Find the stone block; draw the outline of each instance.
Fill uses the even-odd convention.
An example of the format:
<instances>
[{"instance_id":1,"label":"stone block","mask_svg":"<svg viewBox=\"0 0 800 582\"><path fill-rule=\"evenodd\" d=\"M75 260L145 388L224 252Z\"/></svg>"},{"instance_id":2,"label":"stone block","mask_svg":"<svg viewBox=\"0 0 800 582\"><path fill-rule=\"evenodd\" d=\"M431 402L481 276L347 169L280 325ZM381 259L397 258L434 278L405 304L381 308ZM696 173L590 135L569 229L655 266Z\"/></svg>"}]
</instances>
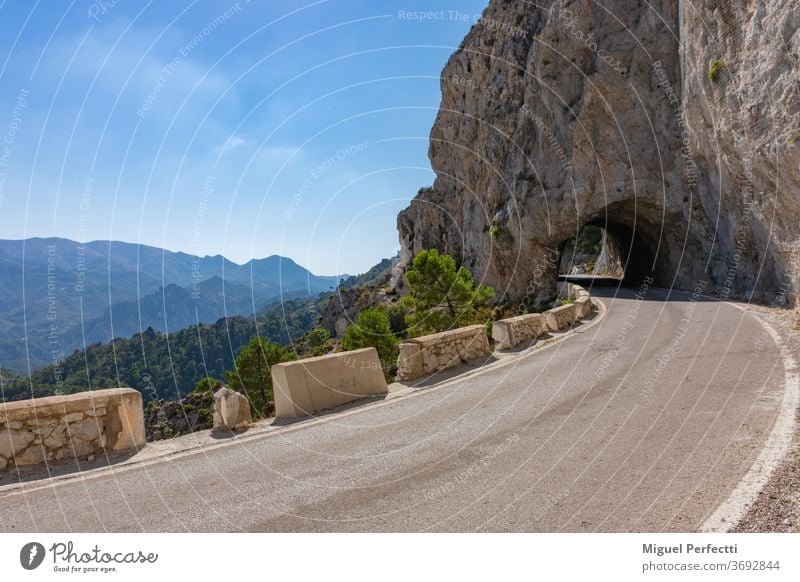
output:
<instances>
[{"instance_id":1,"label":"stone block","mask_svg":"<svg viewBox=\"0 0 800 582\"><path fill-rule=\"evenodd\" d=\"M577 313L576 306L574 303L558 307L545 312L546 324L549 331L560 331L569 328L575 323Z\"/></svg>"},{"instance_id":2,"label":"stone block","mask_svg":"<svg viewBox=\"0 0 800 582\"><path fill-rule=\"evenodd\" d=\"M71 412L64 415L64 422L71 423L79 421L83 419L84 415L83 411L77 411L75 412Z\"/></svg>"},{"instance_id":3,"label":"stone block","mask_svg":"<svg viewBox=\"0 0 800 582\"><path fill-rule=\"evenodd\" d=\"M526 341L538 338L546 332L545 316L541 314L526 314L494 322L492 328L492 334L493 338L496 342L498 349L510 349Z\"/></svg>"},{"instance_id":4,"label":"stone block","mask_svg":"<svg viewBox=\"0 0 800 582\"><path fill-rule=\"evenodd\" d=\"M5 429L0 432L0 455L8 459L13 458L22 451L35 439L35 435L27 431L9 430Z\"/></svg>"},{"instance_id":5,"label":"stone block","mask_svg":"<svg viewBox=\"0 0 800 582\"><path fill-rule=\"evenodd\" d=\"M576 312L576 316L580 319L588 317L591 313L593 307L591 298L588 296L582 296L575 300Z\"/></svg>"},{"instance_id":6,"label":"stone block","mask_svg":"<svg viewBox=\"0 0 800 582\"><path fill-rule=\"evenodd\" d=\"M38 464L44 462L46 457L46 453L44 447L40 444L33 444L24 451L24 452L16 457L15 460L17 466L25 466Z\"/></svg>"}]
</instances>

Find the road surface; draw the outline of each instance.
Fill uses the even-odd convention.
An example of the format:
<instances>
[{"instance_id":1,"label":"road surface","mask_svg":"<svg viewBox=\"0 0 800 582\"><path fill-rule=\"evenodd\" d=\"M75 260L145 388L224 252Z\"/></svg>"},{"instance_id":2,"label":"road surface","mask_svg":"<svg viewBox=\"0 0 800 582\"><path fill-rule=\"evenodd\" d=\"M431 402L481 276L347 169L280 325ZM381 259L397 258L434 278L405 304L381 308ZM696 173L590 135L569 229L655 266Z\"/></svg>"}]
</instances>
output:
<instances>
[{"instance_id":1,"label":"road surface","mask_svg":"<svg viewBox=\"0 0 800 582\"><path fill-rule=\"evenodd\" d=\"M396 399L297 424L265 436L147 464L54 483L31 482L20 490L0 494L0 531L254 531L258 532L325 531L694 531L729 494L757 457L776 419L783 393L784 369L778 348L756 316L725 302L692 300L691 294L650 289L638 300L638 290L594 289L608 308L607 317L569 338L479 374Z\"/></svg>"}]
</instances>

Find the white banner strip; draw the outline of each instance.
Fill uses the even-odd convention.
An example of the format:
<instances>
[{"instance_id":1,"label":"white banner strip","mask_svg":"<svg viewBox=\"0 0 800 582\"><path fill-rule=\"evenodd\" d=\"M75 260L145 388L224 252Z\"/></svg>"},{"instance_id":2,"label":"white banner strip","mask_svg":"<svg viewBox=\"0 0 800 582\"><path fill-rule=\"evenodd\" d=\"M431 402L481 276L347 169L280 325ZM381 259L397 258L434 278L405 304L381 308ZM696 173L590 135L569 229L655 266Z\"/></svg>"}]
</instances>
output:
<instances>
[{"instance_id":1,"label":"white banner strip","mask_svg":"<svg viewBox=\"0 0 800 582\"><path fill-rule=\"evenodd\" d=\"M800 580L799 534L326 534L4 534L0 540L0 570L3 580L46 580L81 579L131 581L176 579L221 580L261 579L346 581L473 580L734 580Z\"/></svg>"}]
</instances>

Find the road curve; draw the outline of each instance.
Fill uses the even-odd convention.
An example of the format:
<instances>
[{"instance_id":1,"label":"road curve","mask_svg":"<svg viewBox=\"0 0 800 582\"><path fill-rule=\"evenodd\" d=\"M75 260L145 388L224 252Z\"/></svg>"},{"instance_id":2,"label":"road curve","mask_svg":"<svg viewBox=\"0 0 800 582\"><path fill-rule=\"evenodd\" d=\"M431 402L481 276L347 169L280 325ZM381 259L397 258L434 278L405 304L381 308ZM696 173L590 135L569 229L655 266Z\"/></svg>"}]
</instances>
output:
<instances>
[{"instance_id":1,"label":"road curve","mask_svg":"<svg viewBox=\"0 0 800 582\"><path fill-rule=\"evenodd\" d=\"M694 531L722 503L751 466L773 426L783 397L784 371L779 349L755 315L728 303L693 299L691 294L661 290L621 290L593 289L609 309L606 318L573 337L472 377L346 414L335 414L297 428L119 471L109 470L92 478L58 481L45 489L38 482L0 496L0 530L5 531L564 531Z\"/></svg>"}]
</instances>

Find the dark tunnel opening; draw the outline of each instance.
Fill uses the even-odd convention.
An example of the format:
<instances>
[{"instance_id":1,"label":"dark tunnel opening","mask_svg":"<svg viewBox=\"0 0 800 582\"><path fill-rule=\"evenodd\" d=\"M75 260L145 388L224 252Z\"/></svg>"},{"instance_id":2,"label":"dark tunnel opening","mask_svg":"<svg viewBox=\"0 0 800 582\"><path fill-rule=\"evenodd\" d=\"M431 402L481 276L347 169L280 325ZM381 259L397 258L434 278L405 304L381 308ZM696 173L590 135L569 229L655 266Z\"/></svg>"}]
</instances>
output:
<instances>
[{"instance_id":1,"label":"dark tunnel opening","mask_svg":"<svg viewBox=\"0 0 800 582\"><path fill-rule=\"evenodd\" d=\"M575 237L564 242L559 270L559 278L580 277L591 277L629 286L639 286L646 280L654 276L654 255L648 242L644 236L625 224L602 217L588 222Z\"/></svg>"}]
</instances>

